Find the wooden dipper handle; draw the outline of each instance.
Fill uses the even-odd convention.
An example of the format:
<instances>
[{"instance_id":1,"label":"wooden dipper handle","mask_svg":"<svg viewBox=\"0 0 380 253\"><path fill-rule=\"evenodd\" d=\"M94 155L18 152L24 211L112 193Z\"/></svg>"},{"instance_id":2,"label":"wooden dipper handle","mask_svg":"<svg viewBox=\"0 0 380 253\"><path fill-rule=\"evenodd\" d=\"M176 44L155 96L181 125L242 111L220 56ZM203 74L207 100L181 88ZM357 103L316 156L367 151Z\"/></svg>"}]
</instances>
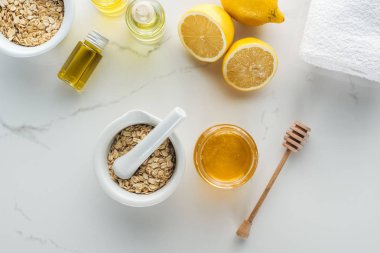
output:
<instances>
[{"instance_id":1,"label":"wooden dipper handle","mask_svg":"<svg viewBox=\"0 0 380 253\"><path fill-rule=\"evenodd\" d=\"M248 238L252 224L252 222L259 210L267 196L270 190L282 169L289 156L292 152L297 152L302 149L303 145L308 137L308 133L311 129L305 125L299 122L295 122L287 132L285 136L283 145L286 149L281 160L278 165L275 171L267 185L264 191L260 197L256 205L250 214L248 219L244 220L238 229L236 233L239 237Z\"/></svg>"}]
</instances>

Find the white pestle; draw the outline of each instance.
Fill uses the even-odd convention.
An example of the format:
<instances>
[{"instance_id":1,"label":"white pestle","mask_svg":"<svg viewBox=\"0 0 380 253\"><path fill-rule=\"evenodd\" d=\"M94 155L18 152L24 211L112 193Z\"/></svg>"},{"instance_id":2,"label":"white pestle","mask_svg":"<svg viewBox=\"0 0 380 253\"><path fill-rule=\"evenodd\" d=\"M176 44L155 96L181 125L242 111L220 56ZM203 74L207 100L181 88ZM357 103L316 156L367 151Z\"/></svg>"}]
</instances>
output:
<instances>
[{"instance_id":1,"label":"white pestle","mask_svg":"<svg viewBox=\"0 0 380 253\"><path fill-rule=\"evenodd\" d=\"M149 157L172 133L181 121L186 118L186 113L182 108L176 107L139 143L130 151L126 154L120 157L115 160L113 165L113 169L115 173L119 178L126 179L131 178L145 160L149 158Z\"/></svg>"}]
</instances>

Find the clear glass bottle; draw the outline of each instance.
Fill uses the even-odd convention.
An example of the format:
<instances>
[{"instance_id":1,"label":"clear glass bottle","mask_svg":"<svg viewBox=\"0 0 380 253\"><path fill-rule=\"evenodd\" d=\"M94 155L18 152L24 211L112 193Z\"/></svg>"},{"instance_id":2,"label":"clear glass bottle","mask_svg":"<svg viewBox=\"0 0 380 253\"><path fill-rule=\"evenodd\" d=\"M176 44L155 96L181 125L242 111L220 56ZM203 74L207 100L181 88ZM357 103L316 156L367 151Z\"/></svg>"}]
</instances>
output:
<instances>
[{"instance_id":1,"label":"clear glass bottle","mask_svg":"<svg viewBox=\"0 0 380 253\"><path fill-rule=\"evenodd\" d=\"M58 78L66 82L77 91L82 91L87 81L102 58L101 54L108 42L108 39L107 39L95 31L89 33L84 41L80 41L76 46L62 67L58 74Z\"/></svg>"},{"instance_id":2,"label":"clear glass bottle","mask_svg":"<svg viewBox=\"0 0 380 253\"><path fill-rule=\"evenodd\" d=\"M128 0L91 0L95 7L101 12L105 15L110 16L118 16L124 14L126 10L128 4Z\"/></svg>"},{"instance_id":3,"label":"clear glass bottle","mask_svg":"<svg viewBox=\"0 0 380 253\"><path fill-rule=\"evenodd\" d=\"M138 40L144 43L149 44L153 44L159 42L163 36L165 29L165 13L160 3L154 0L133 0L128 6L126 13L125 20L128 28L131 34Z\"/></svg>"}]
</instances>

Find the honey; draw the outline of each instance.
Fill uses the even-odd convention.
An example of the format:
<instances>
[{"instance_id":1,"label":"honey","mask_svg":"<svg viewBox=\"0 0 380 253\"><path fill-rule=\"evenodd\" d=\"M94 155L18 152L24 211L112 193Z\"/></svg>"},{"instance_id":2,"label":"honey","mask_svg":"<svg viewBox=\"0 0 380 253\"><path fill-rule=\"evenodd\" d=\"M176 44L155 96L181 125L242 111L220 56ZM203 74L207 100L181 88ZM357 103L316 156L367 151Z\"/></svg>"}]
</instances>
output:
<instances>
[{"instance_id":1,"label":"honey","mask_svg":"<svg viewBox=\"0 0 380 253\"><path fill-rule=\"evenodd\" d=\"M251 178L257 166L258 156L257 147L252 137L245 131L237 126L229 125L217 125L206 130L199 138L195 147L194 156L195 167L202 178L212 185L221 188L233 188L242 185Z\"/></svg>"}]
</instances>

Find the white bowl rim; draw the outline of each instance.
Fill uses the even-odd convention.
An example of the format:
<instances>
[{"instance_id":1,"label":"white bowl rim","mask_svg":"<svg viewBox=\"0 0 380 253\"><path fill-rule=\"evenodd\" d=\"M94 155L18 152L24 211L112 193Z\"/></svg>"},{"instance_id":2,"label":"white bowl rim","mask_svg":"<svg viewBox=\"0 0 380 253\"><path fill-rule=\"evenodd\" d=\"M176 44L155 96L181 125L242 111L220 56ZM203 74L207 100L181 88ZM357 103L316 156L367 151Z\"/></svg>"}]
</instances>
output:
<instances>
[{"instance_id":1,"label":"white bowl rim","mask_svg":"<svg viewBox=\"0 0 380 253\"><path fill-rule=\"evenodd\" d=\"M75 11L74 8L74 0L64 0L64 15L63 20L61 26L56 34L48 41L40 45L32 47L21 46L9 41L1 32L0 35L0 51L9 56L16 57L30 57L39 55L44 53L52 49L58 45L67 35L71 28L74 18Z\"/></svg>"},{"instance_id":2,"label":"white bowl rim","mask_svg":"<svg viewBox=\"0 0 380 253\"><path fill-rule=\"evenodd\" d=\"M107 159L106 159L109 148L115 136L123 129L131 125L140 124L144 124L157 125L161 120L145 111L139 110L131 110L112 122L104 129L99 138L95 148L94 157L94 167L99 183L108 196L120 203L128 206L141 207L151 206L159 203L167 199L177 188L183 176L185 168L185 153L182 144L176 134L174 133L169 137L175 150L176 156L176 163L174 172L171 178L164 187L150 194L146 195L131 193L118 186L111 178L108 172Z\"/></svg>"}]
</instances>

